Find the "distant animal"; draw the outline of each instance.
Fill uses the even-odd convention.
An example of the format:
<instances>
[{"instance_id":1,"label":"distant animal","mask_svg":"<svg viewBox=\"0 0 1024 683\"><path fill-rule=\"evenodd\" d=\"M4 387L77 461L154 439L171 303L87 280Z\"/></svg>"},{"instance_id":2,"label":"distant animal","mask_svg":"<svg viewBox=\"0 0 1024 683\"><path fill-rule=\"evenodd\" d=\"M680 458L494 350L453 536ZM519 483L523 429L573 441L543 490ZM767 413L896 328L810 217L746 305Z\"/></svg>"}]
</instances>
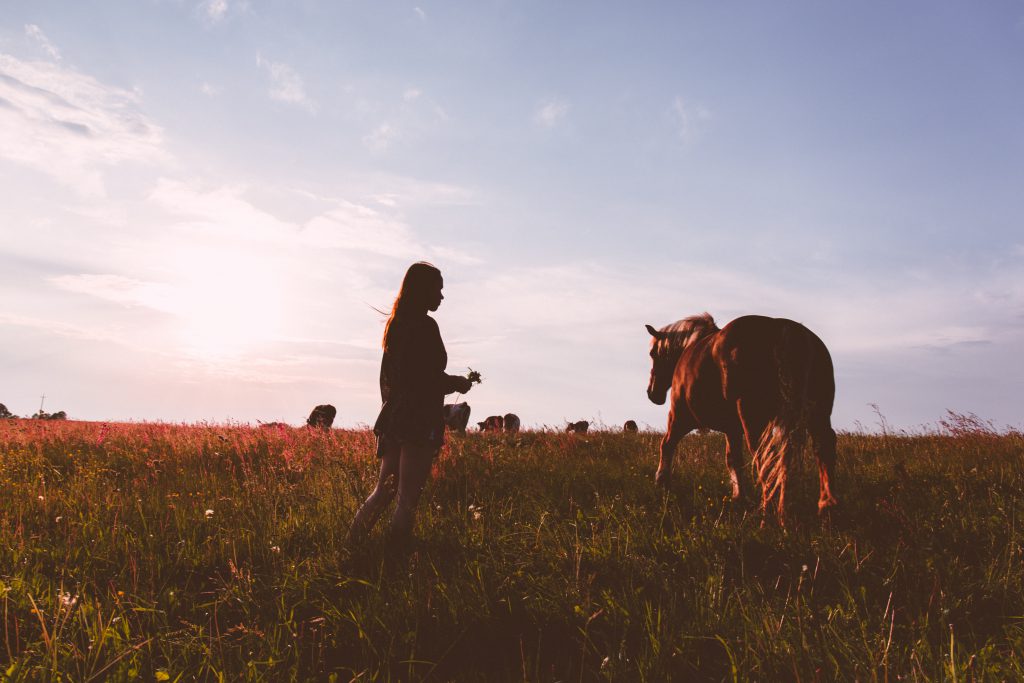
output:
<instances>
[{"instance_id":1,"label":"distant animal","mask_svg":"<svg viewBox=\"0 0 1024 683\"><path fill-rule=\"evenodd\" d=\"M575 422L567 422L566 433L587 433L589 428L589 421L577 421Z\"/></svg>"},{"instance_id":2,"label":"distant animal","mask_svg":"<svg viewBox=\"0 0 1024 683\"><path fill-rule=\"evenodd\" d=\"M503 431L504 421L503 416L497 415L487 417L485 421L479 422L477 423L481 431Z\"/></svg>"},{"instance_id":3,"label":"distant animal","mask_svg":"<svg viewBox=\"0 0 1024 683\"><path fill-rule=\"evenodd\" d=\"M306 424L307 427L319 429L326 431L330 429L336 416L337 411L333 405L327 404L322 404L315 407L308 417Z\"/></svg>"},{"instance_id":4,"label":"distant animal","mask_svg":"<svg viewBox=\"0 0 1024 683\"><path fill-rule=\"evenodd\" d=\"M652 338L650 346L652 365L647 392L652 403L663 405L671 388L671 397L667 432L662 441L656 480L661 485L669 484L675 448L684 435L695 429L709 429L726 433L726 456L734 500L747 496L747 487L741 474L744 442L751 453L761 488L761 509L767 513L771 505L779 522L785 524L787 479L808 435L817 458L820 484L818 506L822 514L838 504L833 485L836 456L836 436L830 422L835 390L833 363L825 344L811 330L792 320L752 315L737 318L720 330L708 313L677 321L660 329L645 326Z\"/></svg>"},{"instance_id":5,"label":"distant animal","mask_svg":"<svg viewBox=\"0 0 1024 683\"><path fill-rule=\"evenodd\" d=\"M509 413L503 416L503 428L505 432L512 433L517 433L520 429L521 424L520 419L516 414Z\"/></svg>"},{"instance_id":6,"label":"distant animal","mask_svg":"<svg viewBox=\"0 0 1024 683\"><path fill-rule=\"evenodd\" d=\"M269 422L267 423L260 423L259 426L260 428L275 429L283 429L288 427L287 423L279 422Z\"/></svg>"},{"instance_id":7,"label":"distant animal","mask_svg":"<svg viewBox=\"0 0 1024 683\"><path fill-rule=\"evenodd\" d=\"M445 404L443 408L443 416L445 424L448 428L459 433L464 434L470 417L471 409L468 403L461 402L452 404Z\"/></svg>"},{"instance_id":8,"label":"distant animal","mask_svg":"<svg viewBox=\"0 0 1024 683\"><path fill-rule=\"evenodd\" d=\"M624 423L623 430L625 432L637 432L638 428L637 423L633 420L628 420Z\"/></svg>"}]
</instances>

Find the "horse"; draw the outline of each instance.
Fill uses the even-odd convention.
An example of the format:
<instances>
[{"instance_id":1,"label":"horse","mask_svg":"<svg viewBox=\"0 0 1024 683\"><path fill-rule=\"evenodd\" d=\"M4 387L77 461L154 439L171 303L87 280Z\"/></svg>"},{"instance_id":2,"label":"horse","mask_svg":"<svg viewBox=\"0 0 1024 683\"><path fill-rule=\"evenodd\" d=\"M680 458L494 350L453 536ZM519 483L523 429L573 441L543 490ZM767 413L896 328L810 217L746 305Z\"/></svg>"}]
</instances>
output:
<instances>
[{"instance_id":1,"label":"horse","mask_svg":"<svg viewBox=\"0 0 1024 683\"><path fill-rule=\"evenodd\" d=\"M761 489L761 511L766 514L775 499L775 515L784 526L787 478L809 435L818 463L819 485L818 513L824 514L838 504L833 485L836 457L836 435L830 423L835 391L833 363L827 348L818 336L799 323L786 319L752 315L737 318L719 330L710 313L684 318L660 329L645 325L652 338L650 346L652 365L647 393L652 403L663 405L671 387L668 427L661 444L656 483L665 487L670 483L673 457L679 440L693 429L708 429L725 433L727 441L726 457L734 501L747 498L747 487L741 474L744 442L751 454Z\"/></svg>"}]
</instances>

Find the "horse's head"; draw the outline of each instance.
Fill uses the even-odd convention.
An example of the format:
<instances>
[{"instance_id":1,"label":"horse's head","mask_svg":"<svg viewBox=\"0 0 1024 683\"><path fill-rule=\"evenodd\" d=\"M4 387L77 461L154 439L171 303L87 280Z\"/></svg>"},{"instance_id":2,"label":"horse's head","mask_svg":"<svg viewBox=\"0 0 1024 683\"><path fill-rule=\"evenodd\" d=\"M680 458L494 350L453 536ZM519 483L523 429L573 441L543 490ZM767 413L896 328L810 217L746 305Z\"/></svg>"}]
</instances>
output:
<instances>
[{"instance_id":1,"label":"horse's head","mask_svg":"<svg viewBox=\"0 0 1024 683\"><path fill-rule=\"evenodd\" d=\"M654 404L661 405L665 403L668 390L671 385L672 377L682 349L674 349L668 332L660 331L648 324L646 328L651 335L650 354L652 365L647 392L648 397Z\"/></svg>"},{"instance_id":2,"label":"horse's head","mask_svg":"<svg viewBox=\"0 0 1024 683\"><path fill-rule=\"evenodd\" d=\"M718 330L713 319L707 312L699 316L694 316L680 320L659 330L649 325L645 326L651 336L650 353L652 365L647 392L649 399L658 406L666 403L667 393L671 386L675 369L684 350L695 341Z\"/></svg>"}]
</instances>

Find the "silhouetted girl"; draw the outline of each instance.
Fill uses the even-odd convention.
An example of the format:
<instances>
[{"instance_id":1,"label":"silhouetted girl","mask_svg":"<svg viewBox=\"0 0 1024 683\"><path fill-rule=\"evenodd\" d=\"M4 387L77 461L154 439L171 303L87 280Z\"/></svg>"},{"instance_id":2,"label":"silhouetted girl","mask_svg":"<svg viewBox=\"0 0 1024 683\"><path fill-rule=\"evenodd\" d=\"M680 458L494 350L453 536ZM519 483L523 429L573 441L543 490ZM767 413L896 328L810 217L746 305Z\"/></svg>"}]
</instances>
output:
<instances>
[{"instance_id":1,"label":"silhouetted girl","mask_svg":"<svg viewBox=\"0 0 1024 683\"><path fill-rule=\"evenodd\" d=\"M355 515L350 532L350 539L357 542L370 530L393 497L398 497L391 523L392 536L399 539L408 537L412 530L416 505L444 437L443 402L446 393L467 393L472 385L469 378L445 374L447 356L437 324L427 313L437 310L442 300L443 279L439 270L428 262L417 262L407 270L384 331L380 383L383 406L374 426L381 467L377 486Z\"/></svg>"}]
</instances>

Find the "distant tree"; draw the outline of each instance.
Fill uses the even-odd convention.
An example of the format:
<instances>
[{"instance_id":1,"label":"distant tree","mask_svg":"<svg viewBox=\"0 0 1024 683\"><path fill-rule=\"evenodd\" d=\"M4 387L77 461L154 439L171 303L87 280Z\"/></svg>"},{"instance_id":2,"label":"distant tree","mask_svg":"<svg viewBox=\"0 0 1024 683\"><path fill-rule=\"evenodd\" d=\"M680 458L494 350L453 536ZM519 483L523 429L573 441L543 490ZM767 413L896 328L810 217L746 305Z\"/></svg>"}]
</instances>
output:
<instances>
[{"instance_id":1,"label":"distant tree","mask_svg":"<svg viewBox=\"0 0 1024 683\"><path fill-rule=\"evenodd\" d=\"M17 417L11 413L4 404L0 403L0 419L11 418Z\"/></svg>"},{"instance_id":2,"label":"distant tree","mask_svg":"<svg viewBox=\"0 0 1024 683\"><path fill-rule=\"evenodd\" d=\"M32 415L32 419L49 419L49 414L44 411L40 410L38 412Z\"/></svg>"},{"instance_id":3,"label":"distant tree","mask_svg":"<svg viewBox=\"0 0 1024 683\"><path fill-rule=\"evenodd\" d=\"M65 411L58 411L51 414L45 419L54 420L66 420L67 416Z\"/></svg>"}]
</instances>

